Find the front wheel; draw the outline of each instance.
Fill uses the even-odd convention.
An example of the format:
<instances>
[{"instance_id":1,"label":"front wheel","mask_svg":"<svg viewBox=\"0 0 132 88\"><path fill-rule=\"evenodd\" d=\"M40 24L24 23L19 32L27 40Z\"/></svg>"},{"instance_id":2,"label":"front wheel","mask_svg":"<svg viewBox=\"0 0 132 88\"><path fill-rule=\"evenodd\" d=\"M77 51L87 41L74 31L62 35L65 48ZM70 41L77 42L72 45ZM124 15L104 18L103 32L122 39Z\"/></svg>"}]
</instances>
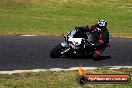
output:
<instances>
[{"instance_id":1,"label":"front wheel","mask_svg":"<svg viewBox=\"0 0 132 88\"><path fill-rule=\"evenodd\" d=\"M56 46L50 51L50 56L53 58L57 58L61 56L62 55L61 52L63 48L64 47L60 44Z\"/></svg>"}]
</instances>

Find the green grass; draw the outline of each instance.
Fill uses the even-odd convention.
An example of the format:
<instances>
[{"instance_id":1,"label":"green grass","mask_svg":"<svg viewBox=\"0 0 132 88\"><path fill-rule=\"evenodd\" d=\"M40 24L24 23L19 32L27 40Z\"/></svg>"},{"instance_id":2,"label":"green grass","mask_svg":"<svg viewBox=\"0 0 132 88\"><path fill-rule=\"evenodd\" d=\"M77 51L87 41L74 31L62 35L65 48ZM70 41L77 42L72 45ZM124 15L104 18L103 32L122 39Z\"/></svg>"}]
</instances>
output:
<instances>
[{"instance_id":1,"label":"green grass","mask_svg":"<svg viewBox=\"0 0 132 88\"><path fill-rule=\"evenodd\" d=\"M131 82L127 84L88 84L82 85L82 86L77 84L76 82L76 78L78 74L78 71L70 71L54 72L49 71L45 72L41 72L35 73L31 72L25 73L17 73L10 75L4 74L0 74L0 88L132 88L132 82ZM96 70L92 70L86 71L88 75L89 74L126 74L130 73L130 74L132 78L132 73L129 72L132 72L132 69L124 69L116 70L100 69L102 70L98 69Z\"/></svg>"},{"instance_id":2,"label":"green grass","mask_svg":"<svg viewBox=\"0 0 132 88\"><path fill-rule=\"evenodd\" d=\"M76 26L81 26L89 24L95 24L98 19L103 18L107 20L108 22L108 27L111 34L115 37L132 37L132 29L131 31L132 25L132 1L130 0L0 0L0 34L29 34L46 35L44 34L51 35L59 35L64 33L65 34Z\"/></svg>"}]
</instances>

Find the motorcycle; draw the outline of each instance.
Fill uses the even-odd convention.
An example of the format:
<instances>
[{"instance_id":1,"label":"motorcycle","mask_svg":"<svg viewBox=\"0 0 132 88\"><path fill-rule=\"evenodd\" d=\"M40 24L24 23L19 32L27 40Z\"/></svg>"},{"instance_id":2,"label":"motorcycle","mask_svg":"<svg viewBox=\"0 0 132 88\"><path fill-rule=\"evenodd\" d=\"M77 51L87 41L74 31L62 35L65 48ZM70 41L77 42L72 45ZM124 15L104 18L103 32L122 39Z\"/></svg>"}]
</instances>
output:
<instances>
[{"instance_id":1,"label":"motorcycle","mask_svg":"<svg viewBox=\"0 0 132 88\"><path fill-rule=\"evenodd\" d=\"M65 56L73 58L83 56L92 56L93 52L94 51L90 49L88 50L85 49L85 44L84 44L86 41L86 39L88 43L97 41L95 37L94 39L95 35L91 32L87 32L87 36L84 32L83 34L79 29L73 29L73 30L68 33L68 34L64 36L64 42L61 43L54 47L50 52L50 57L53 58L58 58L64 56ZM113 37L109 36L109 40L111 40L111 38Z\"/></svg>"}]
</instances>

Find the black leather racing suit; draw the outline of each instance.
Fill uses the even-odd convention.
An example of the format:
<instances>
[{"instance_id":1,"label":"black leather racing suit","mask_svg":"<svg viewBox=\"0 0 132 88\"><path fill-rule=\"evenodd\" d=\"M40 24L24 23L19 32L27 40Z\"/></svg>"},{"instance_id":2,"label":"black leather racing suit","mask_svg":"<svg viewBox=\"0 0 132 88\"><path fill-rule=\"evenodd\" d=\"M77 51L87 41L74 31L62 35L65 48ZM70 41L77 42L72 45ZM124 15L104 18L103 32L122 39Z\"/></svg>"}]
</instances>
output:
<instances>
[{"instance_id":1,"label":"black leather racing suit","mask_svg":"<svg viewBox=\"0 0 132 88\"><path fill-rule=\"evenodd\" d=\"M91 45L85 45L89 47L88 48L96 49L93 51L96 51L92 53L95 55L92 55L96 57L101 55L100 54L105 50L105 49L108 45L109 41L109 33L106 27L103 28L102 31L98 31L97 28L97 23L96 25L90 26L76 27L77 28L82 31L82 34L85 38L86 36L84 35L88 33L86 32L93 32L95 36L95 38L94 36L95 40L98 40L94 42L93 41Z\"/></svg>"}]
</instances>

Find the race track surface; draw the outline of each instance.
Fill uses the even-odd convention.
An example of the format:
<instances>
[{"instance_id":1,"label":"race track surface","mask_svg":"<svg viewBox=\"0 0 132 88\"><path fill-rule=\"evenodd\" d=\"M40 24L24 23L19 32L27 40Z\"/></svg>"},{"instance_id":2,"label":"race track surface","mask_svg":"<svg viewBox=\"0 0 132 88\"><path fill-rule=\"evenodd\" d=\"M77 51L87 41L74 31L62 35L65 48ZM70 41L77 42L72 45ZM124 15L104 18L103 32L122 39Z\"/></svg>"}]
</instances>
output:
<instances>
[{"instance_id":1,"label":"race track surface","mask_svg":"<svg viewBox=\"0 0 132 88\"><path fill-rule=\"evenodd\" d=\"M77 59L65 58L54 58L56 59L50 58L49 53L52 48L63 41L63 37L51 36L36 36L32 37L16 36L5 35L1 35L0 38L0 71L17 70L40 69L59 68L64 68L77 67L81 65L85 67L95 67L100 66L98 67L107 66L132 66L132 39L124 39L114 38L111 42L111 47L106 49L102 55L102 59L99 61L95 61L89 58L90 59L82 58Z\"/></svg>"}]
</instances>

